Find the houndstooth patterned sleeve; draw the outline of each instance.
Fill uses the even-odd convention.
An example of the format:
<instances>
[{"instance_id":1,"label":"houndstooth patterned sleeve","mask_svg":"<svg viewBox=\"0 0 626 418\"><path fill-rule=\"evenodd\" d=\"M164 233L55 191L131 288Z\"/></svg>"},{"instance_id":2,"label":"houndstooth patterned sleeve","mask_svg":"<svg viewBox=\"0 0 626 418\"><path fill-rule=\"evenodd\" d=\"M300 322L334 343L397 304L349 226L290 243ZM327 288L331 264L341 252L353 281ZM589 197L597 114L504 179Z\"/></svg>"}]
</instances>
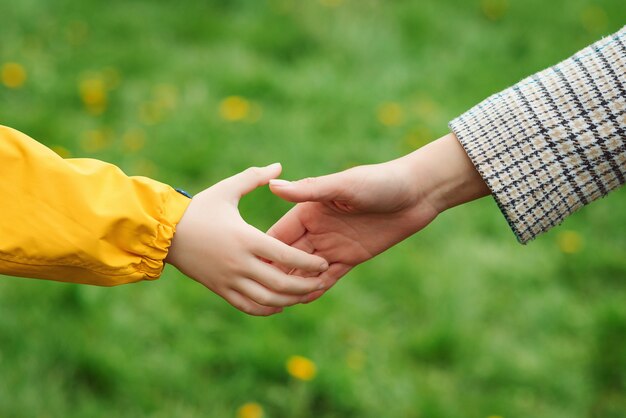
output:
<instances>
[{"instance_id":1,"label":"houndstooth patterned sleeve","mask_svg":"<svg viewBox=\"0 0 626 418\"><path fill-rule=\"evenodd\" d=\"M555 66L542 71L487 99L451 122L450 126L488 186L505 217L520 242L525 243L563 221L569 215L585 205L605 195L625 182L626 172L626 26L617 33L601 40Z\"/></svg>"}]
</instances>

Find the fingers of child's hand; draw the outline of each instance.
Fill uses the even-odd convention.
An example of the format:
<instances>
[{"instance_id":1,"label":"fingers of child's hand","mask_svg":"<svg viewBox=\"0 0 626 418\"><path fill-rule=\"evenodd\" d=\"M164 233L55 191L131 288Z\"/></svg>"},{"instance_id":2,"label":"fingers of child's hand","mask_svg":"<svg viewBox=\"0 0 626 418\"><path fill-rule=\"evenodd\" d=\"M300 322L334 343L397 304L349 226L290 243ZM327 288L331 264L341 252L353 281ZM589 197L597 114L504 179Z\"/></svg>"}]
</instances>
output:
<instances>
[{"instance_id":1,"label":"fingers of child's hand","mask_svg":"<svg viewBox=\"0 0 626 418\"><path fill-rule=\"evenodd\" d=\"M278 162L265 167L251 167L221 182L221 185L227 187L229 191L233 193L237 199L250 192L256 188L266 184L272 179L280 175L282 168Z\"/></svg>"},{"instance_id":2,"label":"fingers of child's hand","mask_svg":"<svg viewBox=\"0 0 626 418\"><path fill-rule=\"evenodd\" d=\"M271 307L284 307L293 305L301 302L302 298L301 296L288 295L276 293L265 287L254 280L249 279L245 279L237 282L233 287L240 293L260 305Z\"/></svg>"},{"instance_id":3,"label":"fingers of child's hand","mask_svg":"<svg viewBox=\"0 0 626 418\"><path fill-rule=\"evenodd\" d=\"M292 247L310 254L314 254L315 250L314 244L310 240L306 234L297 240L289 245ZM303 277L318 276L320 272L309 272L299 269L295 269L292 267L284 266L277 263L273 263L274 266L278 268L285 273L292 274Z\"/></svg>"},{"instance_id":4,"label":"fingers of child's hand","mask_svg":"<svg viewBox=\"0 0 626 418\"><path fill-rule=\"evenodd\" d=\"M326 293L338 280L349 272L353 268L350 266L345 264L337 263L333 263L326 272L322 273L319 278L323 280L325 289L319 290L311 293L305 297L302 301L302 303L308 303L312 302L316 300Z\"/></svg>"},{"instance_id":5,"label":"fingers of child's hand","mask_svg":"<svg viewBox=\"0 0 626 418\"><path fill-rule=\"evenodd\" d=\"M278 293L292 295L305 295L324 287L324 283L322 277L312 277L306 278L288 274L269 264L258 262L249 276L264 286Z\"/></svg>"},{"instance_id":6,"label":"fingers of child's hand","mask_svg":"<svg viewBox=\"0 0 626 418\"><path fill-rule=\"evenodd\" d=\"M270 307L261 305L251 300L234 289L227 289L222 296L233 306L239 310L250 315L259 316L268 316L282 312L282 308Z\"/></svg>"},{"instance_id":7,"label":"fingers of child's hand","mask_svg":"<svg viewBox=\"0 0 626 418\"><path fill-rule=\"evenodd\" d=\"M257 230L253 230L251 233L252 250L254 254L265 259L272 261L285 267L301 269L307 271L322 272L328 269L328 264L325 259L318 256L313 255L292 247L265 234Z\"/></svg>"}]
</instances>

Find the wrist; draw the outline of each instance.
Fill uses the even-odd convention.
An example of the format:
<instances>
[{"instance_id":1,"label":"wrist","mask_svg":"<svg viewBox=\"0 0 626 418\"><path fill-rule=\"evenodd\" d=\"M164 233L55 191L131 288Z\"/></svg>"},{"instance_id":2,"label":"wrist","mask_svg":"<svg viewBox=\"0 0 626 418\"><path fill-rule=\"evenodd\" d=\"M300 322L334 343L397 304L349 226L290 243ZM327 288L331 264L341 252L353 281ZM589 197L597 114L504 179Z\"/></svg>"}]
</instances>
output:
<instances>
[{"instance_id":1,"label":"wrist","mask_svg":"<svg viewBox=\"0 0 626 418\"><path fill-rule=\"evenodd\" d=\"M411 169L411 175L414 180L414 184L420 189L415 191L417 198L427 202L439 213L453 207L485 196L491 193L484 181L469 158L459 141L452 132L409 154L405 157Z\"/></svg>"}]
</instances>

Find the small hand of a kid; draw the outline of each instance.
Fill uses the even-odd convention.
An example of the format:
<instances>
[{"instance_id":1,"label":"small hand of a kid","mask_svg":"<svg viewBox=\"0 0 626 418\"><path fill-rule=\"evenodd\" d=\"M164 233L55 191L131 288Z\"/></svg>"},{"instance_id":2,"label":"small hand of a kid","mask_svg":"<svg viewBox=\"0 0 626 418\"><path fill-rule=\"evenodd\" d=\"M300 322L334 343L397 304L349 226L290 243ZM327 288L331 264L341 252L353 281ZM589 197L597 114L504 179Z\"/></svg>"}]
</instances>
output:
<instances>
[{"instance_id":1,"label":"small hand of a kid","mask_svg":"<svg viewBox=\"0 0 626 418\"><path fill-rule=\"evenodd\" d=\"M324 288L322 279L315 277L300 277L287 274L266 261L271 261L291 269L312 273L316 276L328 268L328 264L324 259L289 246L246 223L238 212L238 204L241 197L277 177L282 169L280 163L261 168L251 168L218 183L195 196L178 224L166 261L222 297L239 310L252 315L266 316L281 312L283 307L290 306L306 300L308 295Z\"/></svg>"}]
</instances>

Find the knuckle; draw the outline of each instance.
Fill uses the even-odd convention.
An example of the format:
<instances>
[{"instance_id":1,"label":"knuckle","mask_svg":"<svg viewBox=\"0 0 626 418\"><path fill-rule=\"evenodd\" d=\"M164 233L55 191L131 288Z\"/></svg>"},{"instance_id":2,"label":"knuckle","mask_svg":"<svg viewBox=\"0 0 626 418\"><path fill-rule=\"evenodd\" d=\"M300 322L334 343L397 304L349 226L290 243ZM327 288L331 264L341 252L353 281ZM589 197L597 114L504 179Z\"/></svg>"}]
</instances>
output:
<instances>
[{"instance_id":1,"label":"knuckle","mask_svg":"<svg viewBox=\"0 0 626 418\"><path fill-rule=\"evenodd\" d=\"M277 280L274 284L273 289L278 292L281 293L285 293L293 290L293 287L289 281L285 280Z\"/></svg>"},{"instance_id":2,"label":"knuckle","mask_svg":"<svg viewBox=\"0 0 626 418\"><path fill-rule=\"evenodd\" d=\"M276 303L270 295L262 294L263 295L259 295L256 299L257 303L258 303L265 306L277 306Z\"/></svg>"},{"instance_id":3,"label":"knuckle","mask_svg":"<svg viewBox=\"0 0 626 418\"><path fill-rule=\"evenodd\" d=\"M253 308L250 304L246 303L244 303L229 301L234 307L244 313L252 315L253 309Z\"/></svg>"},{"instance_id":4,"label":"knuckle","mask_svg":"<svg viewBox=\"0 0 626 418\"><path fill-rule=\"evenodd\" d=\"M305 185L305 189L308 194L308 199L313 200L317 200L319 196L317 185L318 183L318 179L314 177L308 177L302 180L304 185Z\"/></svg>"},{"instance_id":5,"label":"knuckle","mask_svg":"<svg viewBox=\"0 0 626 418\"><path fill-rule=\"evenodd\" d=\"M281 250L277 252L276 256L276 260L279 264L284 265L288 264L290 261L290 257L286 250Z\"/></svg>"}]
</instances>

